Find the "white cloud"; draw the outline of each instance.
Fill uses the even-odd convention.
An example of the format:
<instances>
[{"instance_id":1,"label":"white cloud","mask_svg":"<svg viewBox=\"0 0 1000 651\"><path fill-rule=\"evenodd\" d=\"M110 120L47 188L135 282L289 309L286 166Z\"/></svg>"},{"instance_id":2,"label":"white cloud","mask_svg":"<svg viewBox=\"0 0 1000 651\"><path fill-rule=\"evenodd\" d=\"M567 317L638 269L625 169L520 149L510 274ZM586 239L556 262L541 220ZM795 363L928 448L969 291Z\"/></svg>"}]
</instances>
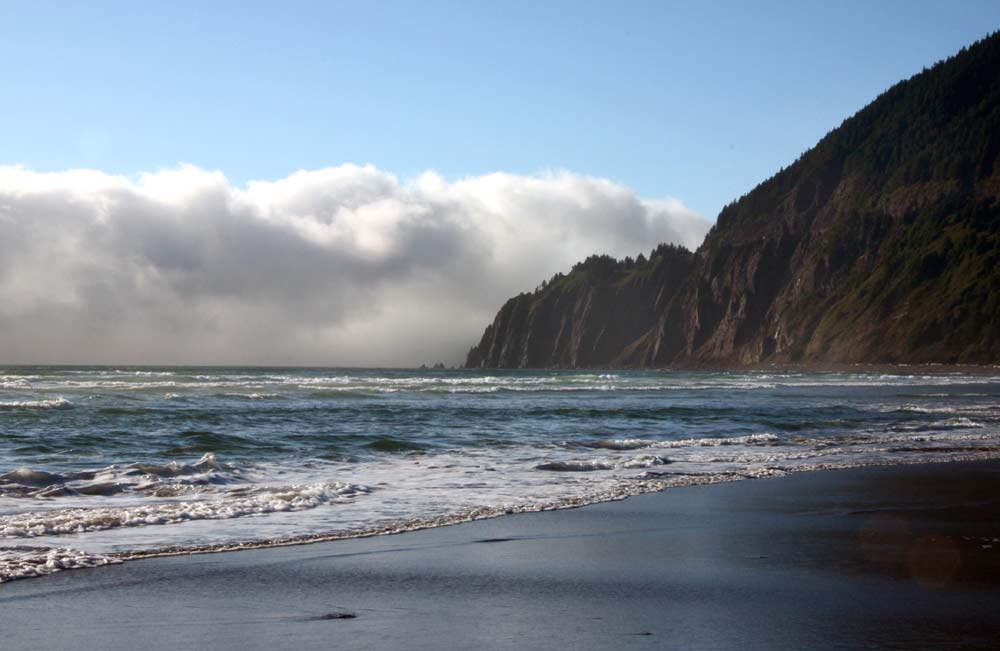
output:
<instances>
[{"instance_id":1,"label":"white cloud","mask_svg":"<svg viewBox=\"0 0 1000 651\"><path fill-rule=\"evenodd\" d=\"M140 176L135 180L91 170L38 173L19 167L0 167L0 363L273 363L355 365L404 365L440 361L458 363L505 300L591 254L634 255L664 241L697 247L710 224L675 200L647 201L611 181L564 173L528 177L499 173L450 182L429 171L408 185L371 166L342 165L236 188L222 174L189 166Z\"/></svg>"}]
</instances>

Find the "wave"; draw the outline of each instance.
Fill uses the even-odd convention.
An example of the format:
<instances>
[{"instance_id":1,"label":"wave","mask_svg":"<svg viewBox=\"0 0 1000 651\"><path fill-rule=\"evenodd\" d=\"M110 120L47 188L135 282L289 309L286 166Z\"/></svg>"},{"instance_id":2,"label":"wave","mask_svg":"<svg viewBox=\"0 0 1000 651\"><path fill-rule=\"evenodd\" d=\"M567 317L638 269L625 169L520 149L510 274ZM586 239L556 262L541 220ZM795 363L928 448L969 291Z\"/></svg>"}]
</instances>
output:
<instances>
[{"instance_id":1,"label":"wave","mask_svg":"<svg viewBox=\"0 0 1000 651\"><path fill-rule=\"evenodd\" d=\"M206 453L196 463L184 464L175 462L161 463L139 462L123 465L113 465L95 470L84 470L56 473L24 467L0 475L0 496L18 498L47 498L81 496L107 496L122 493L130 493L160 497L184 494L214 486L223 486L241 481L240 472L230 465L217 462L213 453Z\"/></svg>"},{"instance_id":2,"label":"wave","mask_svg":"<svg viewBox=\"0 0 1000 651\"><path fill-rule=\"evenodd\" d=\"M932 414L943 413L957 413L961 410L955 407L941 406L930 407L917 405L904 405L897 408L892 408L886 411L909 413Z\"/></svg>"},{"instance_id":3,"label":"wave","mask_svg":"<svg viewBox=\"0 0 1000 651\"><path fill-rule=\"evenodd\" d=\"M62 397L57 398L34 400L10 401L0 402L0 409L8 409L12 410L23 409L70 409L74 407L73 403Z\"/></svg>"},{"instance_id":4,"label":"wave","mask_svg":"<svg viewBox=\"0 0 1000 651\"><path fill-rule=\"evenodd\" d=\"M165 452L169 455L184 455L198 453L212 454L220 452L235 452L255 450L280 450L284 447L277 441L263 441L245 436L235 434L196 430L186 430L176 435L173 441L174 446Z\"/></svg>"},{"instance_id":5,"label":"wave","mask_svg":"<svg viewBox=\"0 0 1000 651\"><path fill-rule=\"evenodd\" d=\"M401 392L433 393L564 392L608 391L625 392L746 391L819 388L993 385L1000 384L995 376L955 375L832 374L828 376L812 374L726 374L716 377L683 374L621 373L546 373L534 375L497 375L477 376L463 372L444 374L433 373L374 376L352 373L311 376L307 374L255 373L180 374L172 371L148 371L116 370L77 372L39 377L40 386L55 390L78 390L165 391L214 389L269 394L276 390L295 391L315 390L391 394ZM0 375L0 382L12 381L11 388L24 388L25 377Z\"/></svg>"},{"instance_id":6,"label":"wave","mask_svg":"<svg viewBox=\"0 0 1000 651\"><path fill-rule=\"evenodd\" d=\"M985 427L984 424L970 419L966 417L962 417L938 422L926 423L893 425L886 430L892 432L922 432L945 431L960 429L980 429Z\"/></svg>"},{"instance_id":7,"label":"wave","mask_svg":"<svg viewBox=\"0 0 1000 651\"><path fill-rule=\"evenodd\" d=\"M853 467L863 465L994 458L1000 455L1000 448L959 452L957 456L909 457L890 461L884 457L878 460L849 458L821 459L811 465L773 466L765 459L763 464L737 468L722 466L700 472L691 472L684 468L668 473L649 471L633 478L641 481L596 482L585 491L571 495L450 509L440 514L408 517L397 512L388 522L384 519L343 528L283 537L177 545L117 552L108 556L82 555L112 562L140 558L264 548L337 540L365 536L386 535L517 513L577 507L677 487L781 475L808 470ZM186 517L183 511L165 519L162 512L146 512L144 521L139 511L96 510L100 520L93 529L74 529L72 520L64 523L71 533L89 530L170 524L199 519L225 519L313 508L308 499L300 505L254 508L268 497L255 495L241 495L225 501L232 511L226 514L221 501L208 503L206 508L193 503L187 508L193 517ZM630 462L637 468L658 466L671 461L660 457L635 457L621 462L621 467ZM346 489L342 499L333 498L332 502L348 502L358 493L368 493L367 487L343 485ZM584 461L572 469L567 463L564 472L588 472ZM63 533L38 522L43 528L38 535ZM64 512L34 513L42 518ZM599 462L595 470L612 469ZM6 571L0 555L0 577ZM321 499L315 500L315 507L327 502ZM286 492L297 487L276 487ZM81 509L73 509L81 516L88 513ZM42 575L28 573L19 578ZM198 511L189 510L196 507L204 510ZM76 527L85 524L77 520Z\"/></svg>"},{"instance_id":8,"label":"wave","mask_svg":"<svg viewBox=\"0 0 1000 651\"><path fill-rule=\"evenodd\" d=\"M650 455L621 460L602 459L582 460L560 460L547 462L534 466L538 470L543 470L559 472L588 472L605 470L647 468L670 463L670 460L664 457Z\"/></svg>"},{"instance_id":9,"label":"wave","mask_svg":"<svg viewBox=\"0 0 1000 651\"><path fill-rule=\"evenodd\" d=\"M712 472L645 473L643 482L620 483L613 487L549 501L536 501L467 508L440 515L403 519L348 529L302 534L295 536L142 549L115 553L110 555L90 554L67 548L0 547L0 582L43 575L62 570L106 565L135 559L269 548L402 533L512 514L571 508L679 487L776 476L809 470L858 467L873 463L844 460L807 467L792 468L758 467L738 471L722 469ZM991 454L964 454L957 457L898 461L894 464L967 460L999 457L1000 453L995 449Z\"/></svg>"},{"instance_id":10,"label":"wave","mask_svg":"<svg viewBox=\"0 0 1000 651\"><path fill-rule=\"evenodd\" d=\"M196 462L192 464L180 464L176 462L169 462L165 464L157 464L137 462L123 467L123 475L128 476L136 475L153 476L163 478L175 478L187 475L199 475L214 472L224 467L216 461L214 453L206 453ZM110 468L117 468L115 465Z\"/></svg>"},{"instance_id":11,"label":"wave","mask_svg":"<svg viewBox=\"0 0 1000 651\"><path fill-rule=\"evenodd\" d=\"M0 547L0 583L21 579L49 575L63 570L95 567L122 563L120 559L98 554L94 554L68 548L16 546L12 547Z\"/></svg>"},{"instance_id":12,"label":"wave","mask_svg":"<svg viewBox=\"0 0 1000 651\"><path fill-rule=\"evenodd\" d=\"M209 500L173 501L123 507L73 508L31 512L0 516L0 538L28 538L98 531L127 527L140 527L181 523L189 521L229 519L280 512L300 511L339 501L347 501L357 495L369 492L367 487L339 482L330 482L305 485L247 487L245 494L229 495L222 498Z\"/></svg>"},{"instance_id":13,"label":"wave","mask_svg":"<svg viewBox=\"0 0 1000 651\"><path fill-rule=\"evenodd\" d=\"M33 470L29 468L20 468L4 474L0 476L0 483L16 484L20 486L38 488L50 486L54 484L65 483L66 479L64 476L54 473L38 470Z\"/></svg>"},{"instance_id":14,"label":"wave","mask_svg":"<svg viewBox=\"0 0 1000 651\"><path fill-rule=\"evenodd\" d=\"M231 392L219 394L223 397L234 398L248 400L276 400L281 399L285 396L277 393L263 393L259 392L243 393L238 393Z\"/></svg>"},{"instance_id":15,"label":"wave","mask_svg":"<svg viewBox=\"0 0 1000 651\"><path fill-rule=\"evenodd\" d=\"M771 433L761 433L735 437L705 438L670 440L622 439L603 439L584 444L588 447L600 448L614 450L630 450L648 448L674 448L697 447L708 447L736 445L751 445L774 444L781 441L780 437Z\"/></svg>"},{"instance_id":16,"label":"wave","mask_svg":"<svg viewBox=\"0 0 1000 651\"><path fill-rule=\"evenodd\" d=\"M371 450L382 452L406 452L423 450L424 447L415 443L388 437L382 437L366 445Z\"/></svg>"}]
</instances>

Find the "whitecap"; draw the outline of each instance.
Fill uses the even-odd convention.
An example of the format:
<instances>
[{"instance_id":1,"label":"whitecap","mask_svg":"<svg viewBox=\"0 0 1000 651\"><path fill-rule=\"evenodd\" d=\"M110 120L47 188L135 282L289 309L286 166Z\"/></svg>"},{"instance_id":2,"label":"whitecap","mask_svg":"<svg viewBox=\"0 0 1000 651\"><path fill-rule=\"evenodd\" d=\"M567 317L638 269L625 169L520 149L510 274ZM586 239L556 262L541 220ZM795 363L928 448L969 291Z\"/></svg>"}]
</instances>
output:
<instances>
[{"instance_id":1,"label":"whitecap","mask_svg":"<svg viewBox=\"0 0 1000 651\"><path fill-rule=\"evenodd\" d=\"M896 425L889 427L887 431L896 432L923 432L944 431L960 429L980 429L985 427L984 424L970 419L966 417L961 417L944 421L929 423L907 424Z\"/></svg>"},{"instance_id":2,"label":"whitecap","mask_svg":"<svg viewBox=\"0 0 1000 651\"><path fill-rule=\"evenodd\" d=\"M35 400L10 401L0 402L0 409L69 409L74 407L73 403L62 397L58 398Z\"/></svg>"},{"instance_id":3,"label":"whitecap","mask_svg":"<svg viewBox=\"0 0 1000 651\"><path fill-rule=\"evenodd\" d=\"M653 455L624 459L602 459L580 460L555 460L539 464L534 467L538 470L561 472L588 472L604 470L644 468L671 463L667 458Z\"/></svg>"},{"instance_id":4,"label":"whitecap","mask_svg":"<svg viewBox=\"0 0 1000 651\"><path fill-rule=\"evenodd\" d=\"M750 435L731 437L666 440L628 439L603 439L587 444L588 446L613 450L628 450L648 448L672 448L703 447L774 444L781 440L778 436L772 433L760 433Z\"/></svg>"}]
</instances>

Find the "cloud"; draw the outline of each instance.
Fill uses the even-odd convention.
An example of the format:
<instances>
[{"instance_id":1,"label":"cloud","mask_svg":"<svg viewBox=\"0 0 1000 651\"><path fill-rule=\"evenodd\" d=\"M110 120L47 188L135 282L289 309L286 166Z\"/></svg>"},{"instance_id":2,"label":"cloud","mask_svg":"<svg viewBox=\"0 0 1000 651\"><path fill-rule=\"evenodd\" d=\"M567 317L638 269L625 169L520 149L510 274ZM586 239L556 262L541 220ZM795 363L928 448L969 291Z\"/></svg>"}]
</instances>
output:
<instances>
[{"instance_id":1,"label":"cloud","mask_svg":"<svg viewBox=\"0 0 1000 651\"><path fill-rule=\"evenodd\" d=\"M42 174L19 167L0 167L0 363L178 363L404 365L441 361L458 363L505 300L593 253L632 255L666 241L697 247L710 224L674 199L649 202L614 182L567 173L527 176L498 173L450 182L429 171L408 184L371 166L345 165L293 174L284 179L235 187L220 173L189 166L129 178L87 169Z\"/></svg>"}]
</instances>

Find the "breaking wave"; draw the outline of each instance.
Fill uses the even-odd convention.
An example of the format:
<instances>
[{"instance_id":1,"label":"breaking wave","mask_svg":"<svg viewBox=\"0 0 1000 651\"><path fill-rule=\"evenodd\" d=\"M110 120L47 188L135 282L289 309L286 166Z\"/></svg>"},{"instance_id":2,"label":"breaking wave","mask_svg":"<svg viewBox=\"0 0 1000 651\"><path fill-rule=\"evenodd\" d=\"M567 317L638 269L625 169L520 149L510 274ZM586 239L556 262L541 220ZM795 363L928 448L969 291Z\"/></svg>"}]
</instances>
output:
<instances>
[{"instance_id":1,"label":"breaking wave","mask_svg":"<svg viewBox=\"0 0 1000 651\"><path fill-rule=\"evenodd\" d=\"M648 448L668 448L707 447L737 445L749 445L774 444L780 441L779 436L769 433L762 433L743 436L729 437L670 440L620 439L603 439L586 444L591 447L615 450L630 450Z\"/></svg>"},{"instance_id":2,"label":"breaking wave","mask_svg":"<svg viewBox=\"0 0 1000 651\"><path fill-rule=\"evenodd\" d=\"M73 403L66 399L61 397L37 400L7 401L0 402L0 410L41 409L70 409L74 407Z\"/></svg>"},{"instance_id":3,"label":"breaking wave","mask_svg":"<svg viewBox=\"0 0 1000 651\"><path fill-rule=\"evenodd\" d=\"M213 453L207 453L193 464L170 462L161 464L146 462L138 462L122 465L114 465L95 470L83 470L58 473L22 467L0 475L0 497L27 498L47 498L77 496L114 495L121 493L136 493L155 496L175 495L227 484L240 480L240 472L232 466L218 463Z\"/></svg>"},{"instance_id":4,"label":"breaking wave","mask_svg":"<svg viewBox=\"0 0 1000 651\"><path fill-rule=\"evenodd\" d=\"M618 460L597 459L591 460L567 460L547 462L537 465L535 469L562 472L586 472L604 470L645 468L670 463L669 459L659 456L649 455L645 456Z\"/></svg>"},{"instance_id":5,"label":"breaking wave","mask_svg":"<svg viewBox=\"0 0 1000 651\"><path fill-rule=\"evenodd\" d=\"M0 517L0 538L28 538L99 531L124 527L140 527L171 524L197 520L219 520L311 509L324 504L349 499L359 494L368 492L368 488L337 482L297 486L262 486L231 492L217 499L190 501L172 501L125 507L74 508L22 513Z\"/></svg>"}]
</instances>

